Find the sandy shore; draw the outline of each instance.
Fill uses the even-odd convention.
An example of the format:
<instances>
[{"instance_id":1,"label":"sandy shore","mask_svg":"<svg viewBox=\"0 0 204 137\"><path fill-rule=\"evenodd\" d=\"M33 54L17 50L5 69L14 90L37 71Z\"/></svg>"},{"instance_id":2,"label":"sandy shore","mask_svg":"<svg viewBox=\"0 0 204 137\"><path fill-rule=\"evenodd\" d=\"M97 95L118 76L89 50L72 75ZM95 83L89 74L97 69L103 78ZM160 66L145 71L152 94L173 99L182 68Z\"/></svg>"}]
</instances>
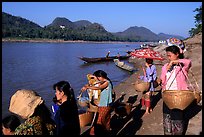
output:
<instances>
[{"instance_id":1,"label":"sandy shore","mask_svg":"<svg viewBox=\"0 0 204 137\"><path fill-rule=\"evenodd\" d=\"M142 72L141 69L133 74L123 82L113 88L116 93L116 99L121 99L124 103L130 99L134 100L133 108L129 116L124 119L120 120L114 120L114 115L113 113L112 121L113 131L118 135L163 135L162 105L163 101L160 92L155 92L154 100L153 109L152 113L144 116L144 111L140 110L141 106L139 105L139 101L141 97L141 93L135 91L133 83L136 81L138 75L143 73ZM189 77L192 83L196 83L193 80L192 74L197 82L201 91L202 91L202 34L199 36L197 36L191 39L186 40L186 48L187 50L184 55L188 58L192 60L192 73L193 74L189 73ZM202 101L201 104L196 106L190 105L186 114L186 116L189 120L187 124L186 135L198 135L202 133ZM155 65L156 65L157 69L158 76L160 76L162 67L167 61L154 61ZM136 58L128 60L133 63L137 69L145 60ZM159 51L165 57L165 45L161 45L153 49ZM158 86L157 91L158 91L162 88Z\"/></svg>"}]
</instances>

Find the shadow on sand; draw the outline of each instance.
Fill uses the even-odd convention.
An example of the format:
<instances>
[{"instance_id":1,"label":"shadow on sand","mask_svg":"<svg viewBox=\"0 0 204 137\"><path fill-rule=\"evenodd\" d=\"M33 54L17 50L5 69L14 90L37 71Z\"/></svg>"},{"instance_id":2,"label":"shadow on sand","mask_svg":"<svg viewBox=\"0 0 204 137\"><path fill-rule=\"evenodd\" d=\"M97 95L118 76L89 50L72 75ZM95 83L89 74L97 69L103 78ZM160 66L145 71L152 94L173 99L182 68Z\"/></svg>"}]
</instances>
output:
<instances>
[{"instance_id":1,"label":"shadow on sand","mask_svg":"<svg viewBox=\"0 0 204 137\"><path fill-rule=\"evenodd\" d=\"M141 110L142 105L141 104L141 100L140 103L134 106L133 107L133 108L129 115L128 115L124 117L119 117L115 114L112 116L111 121L112 135L135 135L137 131L141 128L143 122L142 118L145 112L145 110ZM154 91L158 93L152 97L152 108L154 108L157 104L158 102L161 98L161 94L160 90L158 91ZM134 96L131 96L129 97L127 103L128 101L134 104L136 102L138 95ZM122 97L117 100L123 101L121 100L125 97L124 96L120 96Z\"/></svg>"}]
</instances>

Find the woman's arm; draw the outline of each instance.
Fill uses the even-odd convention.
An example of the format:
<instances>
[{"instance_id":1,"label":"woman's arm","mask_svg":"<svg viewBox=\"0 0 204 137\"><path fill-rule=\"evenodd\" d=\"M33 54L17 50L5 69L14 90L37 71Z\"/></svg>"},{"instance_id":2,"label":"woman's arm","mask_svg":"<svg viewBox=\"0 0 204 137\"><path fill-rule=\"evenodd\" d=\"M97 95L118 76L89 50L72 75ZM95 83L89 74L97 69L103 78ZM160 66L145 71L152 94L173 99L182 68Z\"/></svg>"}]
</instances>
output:
<instances>
[{"instance_id":1,"label":"woman's arm","mask_svg":"<svg viewBox=\"0 0 204 137\"><path fill-rule=\"evenodd\" d=\"M162 88L164 89L165 84L166 80L167 66L169 64L165 64L162 68L160 77L162 84Z\"/></svg>"},{"instance_id":2,"label":"woman's arm","mask_svg":"<svg viewBox=\"0 0 204 137\"><path fill-rule=\"evenodd\" d=\"M104 81L103 83L98 83L100 84L96 87L97 86L91 86L87 84L83 87L82 88L81 90L84 91L88 89L99 90L106 89L104 88L108 87L108 81Z\"/></svg>"}]
</instances>

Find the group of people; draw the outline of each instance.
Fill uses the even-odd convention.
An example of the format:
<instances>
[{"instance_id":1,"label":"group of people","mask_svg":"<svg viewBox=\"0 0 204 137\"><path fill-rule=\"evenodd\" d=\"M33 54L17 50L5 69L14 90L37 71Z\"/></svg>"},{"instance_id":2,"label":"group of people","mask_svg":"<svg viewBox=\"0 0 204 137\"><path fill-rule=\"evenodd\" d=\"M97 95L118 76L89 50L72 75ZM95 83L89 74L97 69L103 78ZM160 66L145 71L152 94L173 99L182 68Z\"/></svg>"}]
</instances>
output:
<instances>
[{"instance_id":1,"label":"group of people","mask_svg":"<svg viewBox=\"0 0 204 137\"><path fill-rule=\"evenodd\" d=\"M45 102L42 98L36 91L32 90L23 89L17 90L11 98L10 102L9 111L13 113L2 120L2 134L5 135L80 135L80 130L79 114L78 109L77 102L74 95L74 91L70 85L68 81L60 81L53 85L53 89L55 90L55 96L53 99L54 104L51 109L53 114L45 104ZM87 84L82 87L81 91L83 92L89 89L99 89L102 91L100 95L100 100L98 106L98 115L97 121L92 128L90 132L91 135L99 134L102 130L104 133L108 133L110 129L111 108L112 98L112 92L113 86L111 80L108 78L107 73L102 70L98 70L93 73L93 76L97 78L100 84L96 87L90 86ZM21 123L19 117L23 119L25 122Z\"/></svg>"},{"instance_id":2,"label":"group of people","mask_svg":"<svg viewBox=\"0 0 204 137\"><path fill-rule=\"evenodd\" d=\"M9 111L15 114L5 117L2 121L2 131L4 135L50 135L80 135L80 128L78 112L77 102L74 95L74 91L70 85L68 81L60 81L53 85L53 89L55 90L55 96L53 99L56 105L51 108L54 113L53 117L50 111L45 104L41 96L38 95L36 91L24 89L17 90L11 98L10 102ZM93 73L93 76L99 81L99 85L95 86L91 86L88 84L84 85L81 89L82 92L86 91L89 89L97 90L100 89L100 99L98 103L98 109L96 122L93 125L90 130L90 135L102 135L102 133L106 133L103 135L108 135L111 130L110 124L111 114L111 107L113 103L112 96L113 85L110 79L108 78L107 73L102 70L98 70ZM180 52L180 48L176 46L168 46L166 49L167 56L169 60L162 68L160 79L161 79L162 90L188 90L188 85L184 74L187 74L189 69L191 66L191 60L187 59L184 59L183 53ZM163 107L163 119L164 135L182 135L184 126L183 120L183 110L174 109L169 109L164 102ZM154 64L152 59L146 59L145 65L147 69L143 68L144 75L138 77L138 78L150 83L150 87L148 91L144 93L141 100L142 106L146 106L146 114L149 114L152 110L151 102L151 98L152 94L155 89L153 82L156 80L157 76L156 66ZM25 120L22 124L17 116L19 116Z\"/></svg>"},{"instance_id":3,"label":"group of people","mask_svg":"<svg viewBox=\"0 0 204 137\"><path fill-rule=\"evenodd\" d=\"M174 45L166 47L166 52L168 60L168 61L162 68L161 74L160 77L160 83L162 87L162 91L169 90L189 90L190 88L187 81L187 75L189 70L191 66L191 60L189 59L184 59L184 55L183 50L178 46ZM183 135L184 133L184 128L185 124L184 119L184 110L176 109L170 109L164 102L163 105L163 122L164 134L167 135ZM155 65L153 63L153 59L149 59L147 58L145 63L146 69L143 68L144 75L140 76L138 76L138 78L146 82L150 82L150 87L147 91L143 92L143 95L141 100L142 106L142 107L146 107L146 109L145 114L149 114L152 110L152 94L155 90L154 86L154 82L157 78L157 73Z\"/></svg>"}]
</instances>

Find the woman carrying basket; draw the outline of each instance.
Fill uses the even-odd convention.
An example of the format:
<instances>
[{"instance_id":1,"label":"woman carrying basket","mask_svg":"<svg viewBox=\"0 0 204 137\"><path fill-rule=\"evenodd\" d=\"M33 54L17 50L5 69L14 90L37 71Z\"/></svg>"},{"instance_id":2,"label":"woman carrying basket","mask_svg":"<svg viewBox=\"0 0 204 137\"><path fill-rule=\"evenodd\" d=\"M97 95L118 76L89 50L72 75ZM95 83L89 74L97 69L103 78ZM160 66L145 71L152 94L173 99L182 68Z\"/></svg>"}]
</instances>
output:
<instances>
[{"instance_id":1,"label":"woman carrying basket","mask_svg":"<svg viewBox=\"0 0 204 137\"><path fill-rule=\"evenodd\" d=\"M86 85L82 87L81 91L83 92L84 91L88 89L98 90L99 88L101 91L100 96L100 100L98 106L98 113L97 120L96 124L94 124L90 131L90 135L109 135L111 130L110 128L111 110L112 112L111 106L113 102L112 97L112 92L113 86L111 80L108 78L107 73L102 70L98 70L94 72L93 76L95 76L99 81L100 82L98 86L97 87L93 86Z\"/></svg>"},{"instance_id":2,"label":"woman carrying basket","mask_svg":"<svg viewBox=\"0 0 204 137\"><path fill-rule=\"evenodd\" d=\"M189 90L188 84L187 83L187 79L186 77L191 66L191 60L187 59L184 59L183 53L182 53L180 48L176 46L173 45L166 48L166 51L169 62L165 64L162 68L162 70L160 78L162 81L162 90ZM184 131L184 125L183 110L177 109L169 109L165 103L163 103L163 119L164 135L182 135Z\"/></svg>"},{"instance_id":3,"label":"woman carrying basket","mask_svg":"<svg viewBox=\"0 0 204 137\"><path fill-rule=\"evenodd\" d=\"M155 89L153 85L153 81L155 81L157 77L157 72L156 67L153 63L153 59L147 58L146 57L146 61L145 63L146 69L143 67L142 67L144 75L140 76L137 77L145 82L149 82L150 84L150 86L149 90L143 93L141 100L142 107L146 107L145 115L146 114L150 114L151 110L152 112L152 106L151 106L153 91L154 93Z\"/></svg>"}]
</instances>

